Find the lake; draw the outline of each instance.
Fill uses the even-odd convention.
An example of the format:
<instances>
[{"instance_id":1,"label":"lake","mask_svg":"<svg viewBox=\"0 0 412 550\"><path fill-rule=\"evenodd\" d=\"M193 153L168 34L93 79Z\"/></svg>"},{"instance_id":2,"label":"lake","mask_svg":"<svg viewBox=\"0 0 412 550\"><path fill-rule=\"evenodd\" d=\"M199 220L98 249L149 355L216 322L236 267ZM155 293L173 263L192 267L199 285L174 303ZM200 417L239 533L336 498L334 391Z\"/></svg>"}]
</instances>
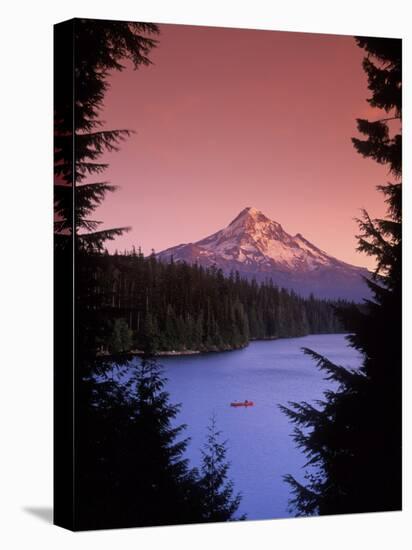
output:
<instances>
[{"instance_id":1,"label":"lake","mask_svg":"<svg viewBox=\"0 0 412 550\"><path fill-rule=\"evenodd\" d=\"M231 465L229 473L235 484L236 491L240 491L243 497L238 514L246 513L248 519L262 519L288 517L289 486L281 479L288 472L303 482L302 469L306 459L295 446L291 436L293 426L279 409L277 404L285 404L289 401L311 401L322 398L323 390L332 387L332 383L323 380L323 375L312 360L301 351L301 347L308 347L326 356L334 362L346 367L357 368L360 364L361 358L357 351L348 347L344 334L332 335L313 335L297 338L252 342L247 348L237 351L189 356L160 358L168 381L166 388L170 394L172 403L181 403L182 407L176 422L188 424L186 433L191 439L187 453L192 465L199 466L201 459L201 448L205 440L207 426L211 416L215 415L222 437L227 440L228 455ZM254 402L254 407L230 407L230 402L237 400L242 401L247 399Z\"/></svg>"}]
</instances>

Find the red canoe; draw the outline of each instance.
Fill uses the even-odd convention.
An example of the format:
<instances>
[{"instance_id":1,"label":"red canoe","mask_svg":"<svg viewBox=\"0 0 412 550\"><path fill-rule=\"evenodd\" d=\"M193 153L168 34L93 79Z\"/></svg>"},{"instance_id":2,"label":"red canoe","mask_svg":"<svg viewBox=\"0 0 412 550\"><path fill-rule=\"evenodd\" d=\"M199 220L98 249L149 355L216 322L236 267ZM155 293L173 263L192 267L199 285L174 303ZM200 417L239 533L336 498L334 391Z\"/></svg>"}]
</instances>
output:
<instances>
[{"instance_id":1,"label":"red canoe","mask_svg":"<svg viewBox=\"0 0 412 550\"><path fill-rule=\"evenodd\" d=\"M255 402L246 400L243 402L234 402L230 403L230 406L233 407L244 407L253 406Z\"/></svg>"}]
</instances>

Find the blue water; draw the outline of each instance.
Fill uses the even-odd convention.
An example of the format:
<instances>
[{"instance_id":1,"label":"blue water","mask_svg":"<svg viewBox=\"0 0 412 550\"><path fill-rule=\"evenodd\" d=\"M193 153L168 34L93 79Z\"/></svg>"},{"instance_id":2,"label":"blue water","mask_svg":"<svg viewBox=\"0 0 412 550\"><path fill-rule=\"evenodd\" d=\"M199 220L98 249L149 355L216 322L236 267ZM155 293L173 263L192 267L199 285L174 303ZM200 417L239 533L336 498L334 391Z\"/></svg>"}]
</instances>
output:
<instances>
[{"instance_id":1,"label":"blue water","mask_svg":"<svg viewBox=\"0 0 412 550\"><path fill-rule=\"evenodd\" d=\"M260 519L288 517L289 486L281 479L283 475L289 473L302 480L304 457L296 447L290 435L293 428L286 416L279 409L277 404L285 404L289 401L311 401L321 398L324 390L331 387L331 382L326 382L313 361L302 353L301 347L308 347L326 356L334 362L347 367L356 368L360 363L360 355L348 346L344 335L311 335L300 338L252 342L247 348L238 351L161 359L168 382L167 387L172 403L181 403L182 407L176 422L188 424L186 432L191 438L187 453L192 465L199 466L201 459L200 450L205 441L206 429L211 416L215 415L218 426L227 442L229 459L231 463L230 476L243 496L239 512L247 514L248 519ZM230 408L230 401L247 399L255 402L253 407Z\"/></svg>"}]
</instances>

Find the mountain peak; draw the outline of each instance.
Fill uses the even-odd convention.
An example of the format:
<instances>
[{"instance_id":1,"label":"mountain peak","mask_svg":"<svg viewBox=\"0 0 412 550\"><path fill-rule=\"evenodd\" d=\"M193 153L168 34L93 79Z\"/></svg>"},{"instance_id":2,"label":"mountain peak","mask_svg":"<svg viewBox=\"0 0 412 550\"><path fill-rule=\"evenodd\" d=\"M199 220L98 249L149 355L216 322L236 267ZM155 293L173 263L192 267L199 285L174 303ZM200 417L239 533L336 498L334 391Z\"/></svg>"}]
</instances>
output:
<instances>
[{"instance_id":1,"label":"mountain peak","mask_svg":"<svg viewBox=\"0 0 412 550\"><path fill-rule=\"evenodd\" d=\"M229 226L233 226L236 222L249 220L255 222L259 221L260 222L270 222L269 218L268 218L259 210L254 207L248 207L244 208L230 223Z\"/></svg>"},{"instance_id":2,"label":"mountain peak","mask_svg":"<svg viewBox=\"0 0 412 550\"><path fill-rule=\"evenodd\" d=\"M248 214L253 216L256 215L262 214L263 213L254 207L249 207L251 206L247 207L241 212L249 213Z\"/></svg>"}]
</instances>

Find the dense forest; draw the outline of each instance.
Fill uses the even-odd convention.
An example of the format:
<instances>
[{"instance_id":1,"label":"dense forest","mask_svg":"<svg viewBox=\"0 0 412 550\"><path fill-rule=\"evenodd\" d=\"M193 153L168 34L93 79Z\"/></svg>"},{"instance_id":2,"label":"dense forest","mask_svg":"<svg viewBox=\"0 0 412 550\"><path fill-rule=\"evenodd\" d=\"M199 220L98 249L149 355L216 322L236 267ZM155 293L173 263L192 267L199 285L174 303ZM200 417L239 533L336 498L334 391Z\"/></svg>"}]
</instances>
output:
<instances>
[{"instance_id":1,"label":"dense forest","mask_svg":"<svg viewBox=\"0 0 412 550\"><path fill-rule=\"evenodd\" d=\"M156 259L154 254L148 257L134 250L122 255L96 255L94 265L95 291L103 305L102 321L105 317L101 338L96 343L100 351L114 353L144 349L149 337L156 351L183 351L187 350L206 351L230 350L247 345L250 340L301 336L311 333L327 333L342 332L342 327L334 312L334 304L311 297L305 300L294 293L274 286L271 280L262 284L241 279L236 272L225 278L222 271L213 267L206 269L200 266L174 262L164 263Z\"/></svg>"}]
</instances>

